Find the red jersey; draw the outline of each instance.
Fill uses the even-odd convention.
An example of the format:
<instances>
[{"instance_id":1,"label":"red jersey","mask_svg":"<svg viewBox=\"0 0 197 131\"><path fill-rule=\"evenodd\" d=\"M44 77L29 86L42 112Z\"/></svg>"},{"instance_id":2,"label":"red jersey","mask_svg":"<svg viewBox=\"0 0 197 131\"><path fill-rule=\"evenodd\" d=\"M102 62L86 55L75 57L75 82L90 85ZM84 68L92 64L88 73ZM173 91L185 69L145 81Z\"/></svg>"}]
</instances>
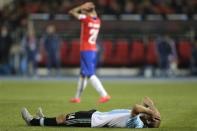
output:
<instances>
[{"instance_id":1,"label":"red jersey","mask_svg":"<svg viewBox=\"0 0 197 131\"><path fill-rule=\"evenodd\" d=\"M79 18L79 19L81 22L81 31L80 46L80 50L83 51L95 51L97 50L96 46L96 42L98 34L100 29L101 21L98 17L94 18L89 16L84 15L80 15Z\"/></svg>"}]
</instances>

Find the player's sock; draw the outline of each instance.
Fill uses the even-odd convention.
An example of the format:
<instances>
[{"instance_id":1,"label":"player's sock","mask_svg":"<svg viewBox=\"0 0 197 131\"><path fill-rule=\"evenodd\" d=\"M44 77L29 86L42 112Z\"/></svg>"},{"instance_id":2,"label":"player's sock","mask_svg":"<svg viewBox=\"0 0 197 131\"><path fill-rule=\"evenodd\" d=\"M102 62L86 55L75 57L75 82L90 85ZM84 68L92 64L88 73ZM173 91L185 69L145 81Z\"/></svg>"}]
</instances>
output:
<instances>
[{"instance_id":1,"label":"player's sock","mask_svg":"<svg viewBox=\"0 0 197 131\"><path fill-rule=\"evenodd\" d=\"M40 126L40 118L38 119L34 118L30 121L30 125L33 126Z\"/></svg>"},{"instance_id":2,"label":"player's sock","mask_svg":"<svg viewBox=\"0 0 197 131\"><path fill-rule=\"evenodd\" d=\"M36 114L36 118L44 118L45 116L44 115L41 107L40 106L37 110Z\"/></svg>"},{"instance_id":3,"label":"player's sock","mask_svg":"<svg viewBox=\"0 0 197 131\"><path fill-rule=\"evenodd\" d=\"M83 91L87 85L87 78L85 77L80 77L78 83L77 91L75 97L76 98L80 98L81 95Z\"/></svg>"},{"instance_id":4,"label":"player's sock","mask_svg":"<svg viewBox=\"0 0 197 131\"><path fill-rule=\"evenodd\" d=\"M58 125L56 121L56 118L45 118L35 119L35 118L31 120L30 123L32 126L57 126Z\"/></svg>"},{"instance_id":5,"label":"player's sock","mask_svg":"<svg viewBox=\"0 0 197 131\"><path fill-rule=\"evenodd\" d=\"M107 93L104 88L102 84L98 78L96 78L98 77L94 75L90 77L90 81L92 85L102 97L107 96Z\"/></svg>"},{"instance_id":6,"label":"player's sock","mask_svg":"<svg viewBox=\"0 0 197 131\"><path fill-rule=\"evenodd\" d=\"M57 118L43 118L44 120L43 119L44 123L44 126L57 126L58 125L56 119ZM41 122L40 120L40 124L43 124Z\"/></svg>"}]
</instances>

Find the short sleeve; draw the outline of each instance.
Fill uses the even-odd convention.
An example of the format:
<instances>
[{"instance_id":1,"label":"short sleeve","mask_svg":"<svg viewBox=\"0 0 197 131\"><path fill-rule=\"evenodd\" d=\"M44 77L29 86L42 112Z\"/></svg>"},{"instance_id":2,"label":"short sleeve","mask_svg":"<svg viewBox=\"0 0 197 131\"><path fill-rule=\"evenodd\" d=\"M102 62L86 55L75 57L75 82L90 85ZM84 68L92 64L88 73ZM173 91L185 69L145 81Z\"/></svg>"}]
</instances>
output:
<instances>
[{"instance_id":1,"label":"short sleeve","mask_svg":"<svg viewBox=\"0 0 197 131\"><path fill-rule=\"evenodd\" d=\"M128 122L127 123L127 127L130 128L143 128L144 126L143 122L141 120L139 115L136 116L131 118L130 118Z\"/></svg>"}]
</instances>

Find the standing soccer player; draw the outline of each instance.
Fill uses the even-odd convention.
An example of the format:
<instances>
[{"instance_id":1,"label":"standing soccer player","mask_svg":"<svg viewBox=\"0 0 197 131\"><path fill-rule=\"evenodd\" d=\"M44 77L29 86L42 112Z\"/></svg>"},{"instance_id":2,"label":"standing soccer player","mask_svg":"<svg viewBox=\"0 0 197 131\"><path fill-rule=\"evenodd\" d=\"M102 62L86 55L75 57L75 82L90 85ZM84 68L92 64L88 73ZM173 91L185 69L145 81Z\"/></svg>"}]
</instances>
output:
<instances>
[{"instance_id":1,"label":"standing soccer player","mask_svg":"<svg viewBox=\"0 0 197 131\"><path fill-rule=\"evenodd\" d=\"M80 103L80 97L87 84L87 80L89 79L89 80L92 85L100 95L99 103L104 103L110 100L111 97L108 94L104 88L102 84L98 78L95 74L97 50L96 46L96 42L98 34L100 29L101 21L97 15L96 11L95 10L95 5L91 2L87 2L84 4L74 8L69 11L69 14L80 20L81 24L81 33L80 52L80 60L81 66L80 75L81 75L79 79L77 90L75 97L70 100L70 102L75 103Z\"/></svg>"}]
</instances>

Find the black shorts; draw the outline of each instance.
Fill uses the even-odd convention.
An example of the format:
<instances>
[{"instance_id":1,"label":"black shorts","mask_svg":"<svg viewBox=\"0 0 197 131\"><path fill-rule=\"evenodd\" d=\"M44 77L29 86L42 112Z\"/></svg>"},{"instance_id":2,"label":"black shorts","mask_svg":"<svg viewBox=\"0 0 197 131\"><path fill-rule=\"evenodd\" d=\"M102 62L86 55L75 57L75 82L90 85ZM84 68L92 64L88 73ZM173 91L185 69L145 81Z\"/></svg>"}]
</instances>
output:
<instances>
[{"instance_id":1,"label":"black shorts","mask_svg":"<svg viewBox=\"0 0 197 131\"><path fill-rule=\"evenodd\" d=\"M66 119L64 125L70 127L91 127L91 118L93 113L97 111L93 109L94 110L86 111L82 111L71 113L66 115Z\"/></svg>"}]
</instances>

